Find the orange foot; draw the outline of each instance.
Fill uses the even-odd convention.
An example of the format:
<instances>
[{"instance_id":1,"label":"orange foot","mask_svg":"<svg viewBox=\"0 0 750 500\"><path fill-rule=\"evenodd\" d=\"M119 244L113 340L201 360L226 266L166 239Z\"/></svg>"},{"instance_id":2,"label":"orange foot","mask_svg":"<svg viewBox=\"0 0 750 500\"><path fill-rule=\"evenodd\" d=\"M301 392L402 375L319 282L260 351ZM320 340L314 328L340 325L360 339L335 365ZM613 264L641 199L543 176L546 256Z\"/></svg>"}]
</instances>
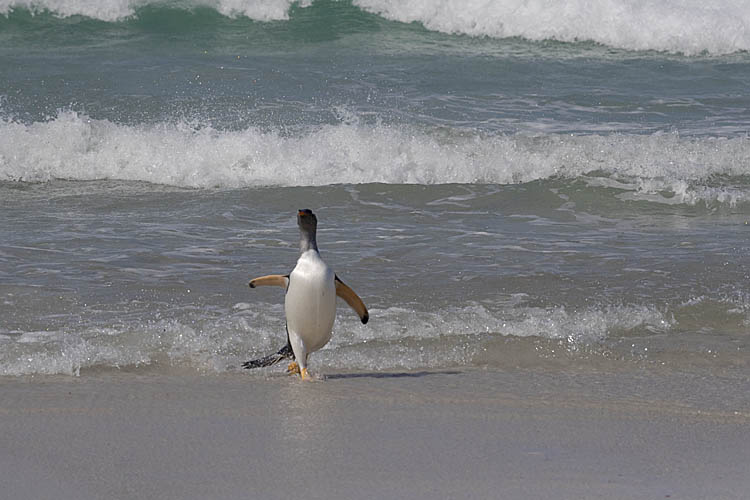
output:
<instances>
[{"instance_id":1,"label":"orange foot","mask_svg":"<svg viewBox=\"0 0 750 500\"><path fill-rule=\"evenodd\" d=\"M301 378L303 381L306 380L312 380L312 377L308 372L307 368L303 368L301 371Z\"/></svg>"},{"instance_id":2,"label":"orange foot","mask_svg":"<svg viewBox=\"0 0 750 500\"><path fill-rule=\"evenodd\" d=\"M300 369L298 364L297 363L293 361L288 365L287 370L287 374L291 375L294 374L298 374L300 373Z\"/></svg>"}]
</instances>

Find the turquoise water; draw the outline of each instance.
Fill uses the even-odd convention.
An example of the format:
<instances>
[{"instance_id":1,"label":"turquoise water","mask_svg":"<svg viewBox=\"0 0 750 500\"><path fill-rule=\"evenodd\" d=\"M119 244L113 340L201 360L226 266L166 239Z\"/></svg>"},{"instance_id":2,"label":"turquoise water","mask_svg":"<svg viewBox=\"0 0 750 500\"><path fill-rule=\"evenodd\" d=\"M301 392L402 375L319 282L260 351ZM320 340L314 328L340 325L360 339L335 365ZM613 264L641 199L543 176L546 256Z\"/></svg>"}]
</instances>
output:
<instances>
[{"instance_id":1,"label":"turquoise water","mask_svg":"<svg viewBox=\"0 0 750 500\"><path fill-rule=\"evenodd\" d=\"M373 309L372 322L364 327L342 305L333 342L315 357L321 369L387 369L562 362L566 367L593 362L731 371L747 377L750 324L748 235L750 214L750 10L731 0L710 7L693 1L590 6L587 2L450 2L366 0L294 2L109 0L100 2L8 0L0 6L0 374L77 373L82 369L143 366L225 371L284 342L281 296L268 290L250 291L245 282L256 275L290 270L296 258L295 209L309 206L319 214L322 253Z\"/></svg>"},{"instance_id":2,"label":"turquoise water","mask_svg":"<svg viewBox=\"0 0 750 500\"><path fill-rule=\"evenodd\" d=\"M635 51L584 41L573 43L439 33L416 23L407 24L389 20L343 1L318 1L307 7L293 6L285 11L289 19L261 22L239 15L227 17L207 7L179 8L180 3L154 4L132 9L131 15L113 20L72 15L60 17L78 5L48 2L60 6L54 11L9 7L0 19L0 60L4 115L26 123L49 120L64 110L117 124L170 123L177 121L221 130L243 130L253 127L300 131L312 126L338 123L351 116L367 124L420 125L476 133L635 133L676 132L689 135L745 136L748 129L750 59L742 43L726 54L710 54L710 43L695 57L657 50ZM681 50L698 50L687 43Z\"/></svg>"}]
</instances>

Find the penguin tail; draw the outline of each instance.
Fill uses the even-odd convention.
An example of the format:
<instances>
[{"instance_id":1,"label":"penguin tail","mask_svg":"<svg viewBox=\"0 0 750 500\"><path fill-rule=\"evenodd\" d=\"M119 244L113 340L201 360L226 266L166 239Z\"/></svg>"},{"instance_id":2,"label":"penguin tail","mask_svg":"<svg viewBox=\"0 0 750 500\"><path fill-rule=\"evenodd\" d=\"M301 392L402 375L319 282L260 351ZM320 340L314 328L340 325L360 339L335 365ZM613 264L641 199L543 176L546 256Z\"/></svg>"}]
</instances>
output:
<instances>
[{"instance_id":1,"label":"penguin tail","mask_svg":"<svg viewBox=\"0 0 750 500\"><path fill-rule=\"evenodd\" d=\"M246 369L251 369L271 366L276 364L284 359L294 358L293 351L291 345L288 343L277 352L258 359L245 362L242 366Z\"/></svg>"}]
</instances>

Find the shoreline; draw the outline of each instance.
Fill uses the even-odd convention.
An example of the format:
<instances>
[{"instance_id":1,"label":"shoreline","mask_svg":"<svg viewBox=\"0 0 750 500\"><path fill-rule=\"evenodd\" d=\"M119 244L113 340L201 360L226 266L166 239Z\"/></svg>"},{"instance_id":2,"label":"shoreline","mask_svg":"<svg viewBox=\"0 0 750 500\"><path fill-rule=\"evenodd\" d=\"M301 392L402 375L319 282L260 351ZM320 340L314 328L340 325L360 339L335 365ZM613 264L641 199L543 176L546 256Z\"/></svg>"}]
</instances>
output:
<instances>
[{"instance_id":1,"label":"shoreline","mask_svg":"<svg viewBox=\"0 0 750 500\"><path fill-rule=\"evenodd\" d=\"M745 498L750 484L747 466L750 461L750 401L741 391L743 384L716 377L661 376L651 373L577 373L531 370L459 369L417 372L335 373L307 384L283 375L248 377L237 374L176 376L172 375L115 373L0 380L0 478L11 498L150 498L169 499L290 498L571 498ZM734 399L711 397L710 391L734 394Z\"/></svg>"}]
</instances>

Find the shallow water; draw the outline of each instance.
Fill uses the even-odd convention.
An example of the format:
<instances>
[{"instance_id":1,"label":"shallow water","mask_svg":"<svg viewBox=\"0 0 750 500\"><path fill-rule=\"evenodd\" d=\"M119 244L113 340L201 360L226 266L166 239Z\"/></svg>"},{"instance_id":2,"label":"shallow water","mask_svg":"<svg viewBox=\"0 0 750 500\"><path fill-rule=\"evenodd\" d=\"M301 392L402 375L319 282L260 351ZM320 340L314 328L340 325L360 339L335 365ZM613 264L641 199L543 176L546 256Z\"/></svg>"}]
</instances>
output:
<instances>
[{"instance_id":1,"label":"shallow water","mask_svg":"<svg viewBox=\"0 0 750 500\"><path fill-rule=\"evenodd\" d=\"M693 363L745 365L750 313L745 286L748 276L746 216L736 209L720 211L671 205L655 210L652 203L616 200L612 190L551 181L514 186L460 185L418 186L373 185L195 191L110 181L85 183L56 181L44 184L3 184L3 224L2 265L3 368L5 373L72 372L88 366L187 365L203 370L231 370L246 358L280 347L284 340L283 291L271 288L249 289L246 282L254 276L291 270L298 253L293 204L315 207L320 219L319 242L323 256L369 305L372 321L364 326L342 302L333 342L314 358L324 366L339 369L429 368L481 364L501 367L533 356L563 358L571 364L588 357L681 362ZM585 207L598 197L605 200L595 216Z\"/></svg>"},{"instance_id":2,"label":"shallow water","mask_svg":"<svg viewBox=\"0 0 750 500\"><path fill-rule=\"evenodd\" d=\"M270 289L249 290L247 280L261 274L290 271L297 256L296 208L313 208L320 219L319 242L322 255L367 303L373 319L365 326L341 302L333 341L311 361L321 371L535 365L569 368L590 364L604 368L656 366L747 375L750 338L750 225L750 67L748 31L736 22L747 14L732 2L708 13L700 4L667 2L659 7L672 20L670 37L658 38L648 24L659 20L633 3L615 27L599 22L613 12L585 11L574 1L564 16L551 4L534 13L470 3L380 2L100 2L96 10L71 1L0 1L0 375L77 373L81 370L120 367L224 372L284 344L283 291ZM536 15L555 19L551 33L528 21ZM694 36L697 13L712 27Z\"/></svg>"}]
</instances>

